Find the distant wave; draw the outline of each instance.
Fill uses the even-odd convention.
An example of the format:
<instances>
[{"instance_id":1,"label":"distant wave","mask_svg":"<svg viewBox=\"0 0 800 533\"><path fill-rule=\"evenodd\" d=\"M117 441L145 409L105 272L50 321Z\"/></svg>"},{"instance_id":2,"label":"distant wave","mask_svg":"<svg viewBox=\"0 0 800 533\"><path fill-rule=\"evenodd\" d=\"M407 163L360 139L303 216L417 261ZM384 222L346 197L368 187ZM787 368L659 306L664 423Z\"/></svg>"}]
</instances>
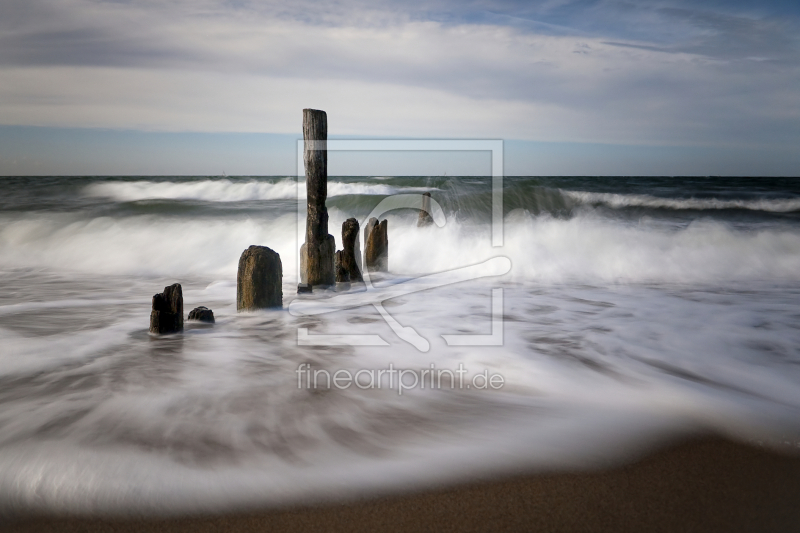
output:
<instances>
[{"instance_id":1,"label":"distant wave","mask_svg":"<svg viewBox=\"0 0 800 533\"><path fill-rule=\"evenodd\" d=\"M272 183L254 180L238 182L224 180L208 180L178 183L170 182L137 181L133 182L107 182L90 185L84 192L90 196L112 198L118 201L133 201L165 199L170 200L196 200L212 202L234 202L260 200L294 199L298 194L297 183L292 178ZM422 192L434 189L422 187L399 187L382 184L356 183L344 183L332 181L328 183L328 196L361 195L388 195L400 192ZM304 195L305 183L300 183L300 192Z\"/></svg>"},{"instance_id":2,"label":"distant wave","mask_svg":"<svg viewBox=\"0 0 800 533\"><path fill-rule=\"evenodd\" d=\"M800 211L800 198L784 199L761 199L747 200L739 199L725 200L714 198L665 198L647 195L634 195L577 191L561 191L568 198L584 204L604 204L612 208L641 207L681 210L708 210L741 209L770 212L789 212Z\"/></svg>"},{"instance_id":3,"label":"distant wave","mask_svg":"<svg viewBox=\"0 0 800 533\"><path fill-rule=\"evenodd\" d=\"M425 187L401 187L382 184L353 183L328 182L328 196L363 195L388 195L400 193L420 193L428 191L435 191L435 188ZM305 189L305 184L300 184L303 189Z\"/></svg>"}]
</instances>

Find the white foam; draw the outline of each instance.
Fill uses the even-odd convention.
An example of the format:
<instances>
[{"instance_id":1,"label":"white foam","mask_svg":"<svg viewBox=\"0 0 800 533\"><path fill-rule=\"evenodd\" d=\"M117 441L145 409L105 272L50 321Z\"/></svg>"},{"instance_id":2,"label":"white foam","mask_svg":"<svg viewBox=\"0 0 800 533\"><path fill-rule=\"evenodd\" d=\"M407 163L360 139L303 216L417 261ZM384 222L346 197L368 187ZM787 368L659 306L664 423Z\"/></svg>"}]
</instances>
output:
<instances>
[{"instance_id":1,"label":"white foam","mask_svg":"<svg viewBox=\"0 0 800 533\"><path fill-rule=\"evenodd\" d=\"M654 282L716 283L737 280L800 281L800 234L789 229L773 228L744 231L714 221L698 221L681 230L648 223L630 224L585 215L566 220L514 211L505 218L504 247L492 248L488 226L463 225L451 217L444 227L417 228L414 220L389 214L390 270L402 274L426 274L480 263L500 254L512 260L511 279L553 283L566 281L627 283ZM202 221L145 216L77 220L67 215L50 215L13 220L0 225L0 266L21 267L33 266L107 274L195 275L234 279L240 253L252 244L268 246L280 254L287 283L295 279L299 244L295 215L285 215L273 220L257 219L209 218ZM329 228L339 247L342 240L338 231L347 214L331 208Z\"/></svg>"},{"instance_id":2,"label":"white foam","mask_svg":"<svg viewBox=\"0 0 800 533\"><path fill-rule=\"evenodd\" d=\"M295 180L287 179L274 183L251 180L236 182L227 179L184 182L164 182L142 181L107 182L91 184L85 191L88 196L106 197L125 202L158 199L181 200L197 200L213 202L233 202L255 200L291 199L297 197L297 184Z\"/></svg>"},{"instance_id":3,"label":"white foam","mask_svg":"<svg viewBox=\"0 0 800 533\"><path fill-rule=\"evenodd\" d=\"M179 182L130 181L94 183L86 188L85 194L96 197L106 197L125 202L148 200L196 200L210 202L232 202L285 199L293 199L305 195L305 183L301 181L298 186L296 179L288 178L275 182L248 180L235 181L225 179ZM348 195L388 195L400 192L426 192L434 189L419 187L398 187L381 184L359 183L328 182L328 197Z\"/></svg>"},{"instance_id":4,"label":"white foam","mask_svg":"<svg viewBox=\"0 0 800 533\"><path fill-rule=\"evenodd\" d=\"M183 219L168 219L152 216L143 216L120 218L101 217L87 220L76 220L67 215L52 215L48 217L27 218L4 224L0 230L0 265L14 267L48 267L60 271L74 270L104 274L126 274L178 276L195 275L229 278L235 277L238 259L243 250L253 244L269 246L281 255L284 272L292 273L296 267L296 216L288 215L271 220L247 219L207 219L202 221Z\"/></svg>"},{"instance_id":5,"label":"white foam","mask_svg":"<svg viewBox=\"0 0 800 533\"><path fill-rule=\"evenodd\" d=\"M504 247L492 248L488 228L461 225L450 219L444 228L410 228L389 224L390 268L403 272L416 274L440 271L476 263L499 254L512 259L511 279L553 283L568 281L595 283L687 282L714 283L735 280L800 280L800 234L787 229L737 230L723 223L704 221L696 222L683 229L644 224L634 225L586 215L566 220L543 216L535 217L521 210L508 214L504 226Z\"/></svg>"},{"instance_id":6,"label":"white foam","mask_svg":"<svg viewBox=\"0 0 800 533\"><path fill-rule=\"evenodd\" d=\"M24 369L32 373L31 385L12 382L3 391L16 393L2 405L0 443L0 509L88 513L192 513L326 501L409 490L505 473L597 467L634 457L661 438L700 428L750 436L767 434L758 426L783 408L796 420L796 370L780 371L755 360L747 339L796 346L799 336L789 317L773 331L758 331L741 322L757 316L780 320L792 306L792 297L763 293L746 299L699 302L641 288L626 290L507 287L503 346L446 347L439 335L486 330L491 284L469 283L402 297L387 308L405 326L415 328L433 343L431 353L421 353L396 338L383 322L355 322L378 315L368 307L326 316L314 325L314 333L353 331L359 327L385 335L391 346L320 351L295 345L297 322L286 312L240 314L215 306L218 322L213 328L186 331L181 337L155 339L126 336L123 332L146 324L146 310L101 330L35 340L14 338L18 358L46 360L46 350L57 343L62 353L53 363L100 357L81 366L2 367L4 376ZM296 368L309 360L316 368L341 369L429 368L455 369L462 362L472 376L486 369L506 377L503 390L410 390L401 397L393 390L330 389L319 395L297 387ZM720 388L673 377L628 355L667 364L721 384ZM778 403L757 399L724 386L758 390ZM607 366L613 372L605 373L579 363L580 358ZM175 352L158 352L161 343L171 344ZM230 301L236 289L227 283Z\"/></svg>"},{"instance_id":7,"label":"white foam","mask_svg":"<svg viewBox=\"0 0 800 533\"><path fill-rule=\"evenodd\" d=\"M800 198L747 200L743 199L695 198L665 198L647 195L603 193L580 191L561 191L566 197L585 204L604 204L614 208L635 207L643 207L682 210L707 210L740 209L770 212L789 212L800 211Z\"/></svg>"}]
</instances>

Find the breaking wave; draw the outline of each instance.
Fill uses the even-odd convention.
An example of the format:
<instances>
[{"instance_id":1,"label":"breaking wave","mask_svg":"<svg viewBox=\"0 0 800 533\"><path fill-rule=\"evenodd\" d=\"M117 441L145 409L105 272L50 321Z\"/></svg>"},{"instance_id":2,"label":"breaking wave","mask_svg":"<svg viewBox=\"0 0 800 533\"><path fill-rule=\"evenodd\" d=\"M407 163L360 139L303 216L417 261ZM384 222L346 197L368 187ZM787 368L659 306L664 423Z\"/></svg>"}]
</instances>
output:
<instances>
[{"instance_id":1,"label":"breaking wave","mask_svg":"<svg viewBox=\"0 0 800 533\"><path fill-rule=\"evenodd\" d=\"M605 193L578 191L561 191L568 198L583 204L602 204L616 209L628 207L643 207L659 209L688 210L714 210L737 209L782 213L800 211L800 198L766 199L751 199L687 198L666 198L648 195Z\"/></svg>"},{"instance_id":2,"label":"breaking wave","mask_svg":"<svg viewBox=\"0 0 800 533\"><path fill-rule=\"evenodd\" d=\"M294 179L289 178L276 182L255 181L209 180L185 182L164 182L144 181L95 183L85 188L85 195L96 197L105 197L124 202L148 200L191 200L211 202L234 202L266 200L293 199L305 195L305 183L298 184ZM328 184L328 196L363 195L388 195L403 192L423 192L435 189L420 187L397 187L384 184L350 183L331 181Z\"/></svg>"},{"instance_id":3,"label":"breaking wave","mask_svg":"<svg viewBox=\"0 0 800 533\"><path fill-rule=\"evenodd\" d=\"M567 220L516 210L505 217L505 246L492 248L490 227L462 223L455 217L449 217L444 227L417 228L413 217L389 213L390 269L400 274L422 274L458 268L501 255L511 258L514 279L556 283L573 280L587 282L715 282L725 280L800 280L800 234L782 227L757 230L738 230L722 222L696 221L684 228L670 228L644 223L633 225L582 214ZM193 219L140 216L120 218L100 217L88 220L73 220L66 214L16 219L0 226L0 266L13 267L31 266L108 274L180 275L185 274L234 277L239 254L251 244L267 245L281 255L287 280L294 277L299 246L295 214L287 214L271 219L209 219L200 225ZM333 207L330 212L330 228L339 228L350 213ZM337 246L342 245L339 234L334 230Z\"/></svg>"}]
</instances>

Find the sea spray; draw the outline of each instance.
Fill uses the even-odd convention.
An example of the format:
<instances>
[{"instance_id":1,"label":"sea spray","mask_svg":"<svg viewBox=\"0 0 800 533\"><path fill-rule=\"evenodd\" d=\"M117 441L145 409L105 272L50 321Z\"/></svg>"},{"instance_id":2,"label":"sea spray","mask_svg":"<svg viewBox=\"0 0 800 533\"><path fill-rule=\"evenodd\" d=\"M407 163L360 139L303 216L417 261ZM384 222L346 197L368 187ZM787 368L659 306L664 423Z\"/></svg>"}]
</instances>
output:
<instances>
[{"instance_id":1,"label":"sea spray","mask_svg":"<svg viewBox=\"0 0 800 533\"><path fill-rule=\"evenodd\" d=\"M499 250L491 247L489 227L470 223L451 213L444 227L417 228L410 214L389 214L389 239L392 244L391 269L397 273L417 275L447 270L480 262L500 253L510 258L515 265L511 275L513 280L552 283L567 281L592 283L727 282L735 280L770 280L795 281L800 279L800 233L789 226L738 229L723 221L698 220L682 228L643 221L638 224L619 223L590 213L564 219L517 210L504 217L506 246ZM252 243L268 245L282 255L286 277L296 279L297 222L293 214L255 218L210 218L201 222L184 218L146 216L81 218L58 213L18 217L0 226L0 264L4 267L38 267L110 274L235 276L238 253ZM330 227L341 227L348 214L337 208L330 209ZM176 239L162 240L161 235L174 235Z\"/></svg>"}]
</instances>

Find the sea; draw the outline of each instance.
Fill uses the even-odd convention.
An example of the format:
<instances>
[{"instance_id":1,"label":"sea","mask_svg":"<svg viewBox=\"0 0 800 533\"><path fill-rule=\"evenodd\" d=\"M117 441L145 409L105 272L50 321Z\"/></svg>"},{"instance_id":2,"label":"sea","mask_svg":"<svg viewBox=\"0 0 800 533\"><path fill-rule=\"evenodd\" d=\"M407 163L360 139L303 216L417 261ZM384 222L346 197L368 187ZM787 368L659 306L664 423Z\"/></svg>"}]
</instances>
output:
<instances>
[{"instance_id":1,"label":"sea","mask_svg":"<svg viewBox=\"0 0 800 533\"><path fill-rule=\"evenodd\" d=\"M788 178L673 177L504 177L401 176L330 177L328 184L329 231L341 249L341 223L354 216L363 228L371 216L388 220L388 272L370 274L364 282L313 288L313 294L297 294L299 248L304 236L304 184L292 177L0 177L0 516L27 513L156 516L266 508L396 494L506 476L604 469L629 462L667 444L695 436L714 435L787 453L800 453L800 180ZM252 244L278 251L282 264L283 308L240 313L235 306L239 255ZM213 309L215 324L186 320L183 333L159 336L148 333L152 296L173 283L181 283L185 314L198 305ZM413 201L429 191L436 223L420 227Z\"/></svg>"}]
</instances>

